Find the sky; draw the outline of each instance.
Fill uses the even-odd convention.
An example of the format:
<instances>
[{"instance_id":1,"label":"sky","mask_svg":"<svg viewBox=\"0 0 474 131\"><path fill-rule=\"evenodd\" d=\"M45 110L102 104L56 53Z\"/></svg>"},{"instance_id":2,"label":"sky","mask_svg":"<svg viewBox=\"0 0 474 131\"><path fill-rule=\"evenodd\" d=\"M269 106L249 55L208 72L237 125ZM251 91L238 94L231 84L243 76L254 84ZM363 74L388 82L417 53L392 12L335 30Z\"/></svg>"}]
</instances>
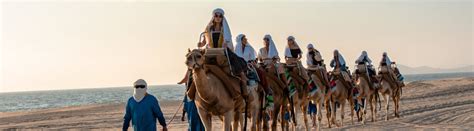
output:
<instances>
[{"instance_id":1,"label":"sky","mask_svg":"<svg viewBox=\"0 0 474 131\"><path fill-rule=\"evenodd\" d=\"M458 1L427 0L417 1L402 0L358 1L341 0L299 1L209 1L202 2L181 0L175 1L146 0L142 1L126 0L82 0L21 0L17 1L6 0L1 3L0 66L0 92L86 88L129 86L137 79L142 78L152 85L174 84L182 78L186 70L184 62L188 48L195 48L200 34L212 17L212 10L219 7L223 8L234 38L239 34L245 33L251 45L257 50L263 46L263 35L271 34L282 56L288 35L293 35L305 54L307 43L312 43L322 52L323 58L330 61L333 49L338 49L351 67L361 51L366 50L372 59L378 62L382 53L386 51L394 62L412 67L425 66L440 68L455 68L474 64L473 43L473 2L468 0Z\"/></svg>"}]
</instances>

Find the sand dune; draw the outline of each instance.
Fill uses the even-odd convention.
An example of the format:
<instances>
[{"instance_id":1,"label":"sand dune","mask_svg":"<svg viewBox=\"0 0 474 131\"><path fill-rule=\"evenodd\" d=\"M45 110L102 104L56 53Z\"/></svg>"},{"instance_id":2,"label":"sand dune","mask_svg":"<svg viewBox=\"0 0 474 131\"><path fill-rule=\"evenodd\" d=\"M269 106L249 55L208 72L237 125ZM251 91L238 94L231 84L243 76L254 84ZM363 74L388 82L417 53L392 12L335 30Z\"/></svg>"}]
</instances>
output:
<instances>
[{"instance_id":1,"label":"sand dune","mask_svg":"<svg viewBox=\"0 0 474 131\"><path fill-rule=\"evenodd\" d=\"M397 129L401 130L412 129L441 129L470 130L474 129L474 78L456 78L454 79L445 79L441 80L413 82L407 85L403 90L401 105L401 118L394 118L393 111L393 102L390 103L390 121L383 120L385 116L385 111L382 103L382 110L377 111L377 122L368 121L365 126L357 122L353 125L350 124L349 110L346 109L345 127L333 128L335 130L346 129L369 130L386 130ZM30 111L0 113L0 129L62 129L79 130L83 129L94 130L121 130L124 104L106 104L104 105L92 105ZM168 122L181 104L179 101L178 101L160 101L163 111ZM187 130L187 123L180 121L181 113L180 112L168 128L171 130ZM217 118L215 121L214 127L219 130L221 126ZM323 116L323 128L327 129L325 114Z\"/></svg>"}]
</instances>

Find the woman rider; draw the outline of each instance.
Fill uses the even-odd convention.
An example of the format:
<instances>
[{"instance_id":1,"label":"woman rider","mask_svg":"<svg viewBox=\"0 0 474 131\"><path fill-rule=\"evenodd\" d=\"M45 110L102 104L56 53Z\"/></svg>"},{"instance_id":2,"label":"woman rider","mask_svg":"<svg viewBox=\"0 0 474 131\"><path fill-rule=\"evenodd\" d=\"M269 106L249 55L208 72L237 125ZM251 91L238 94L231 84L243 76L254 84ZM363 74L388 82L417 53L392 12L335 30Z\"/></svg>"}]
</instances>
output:
<instances>
[{"instance_id":1,"label":"woman rider","mask_svg":"<svg viewBox=\"0 0 474 131\"><path fill-rule=\"evenodd\" d=\"M319 66L324 68L321 68L322 73L322 77L324 77L323 84L327 86L329 89L329 82L327 74L327 71L325 66L324 61L322 58L322 56L318 50L314 48L313 43L312 45L311 43L307 45L308 52L307 55L307 63L308 69L313 69L313 70Z\"/></svg>"},{"instance_id":2,"label":"woman rider","mask_svg":"<svg viewBox=\"0 0 474 131\"><path fill-rule=\"evenodd\" d=\"M254 49L247 40L246 36L243 34L239 34L236 38L236 42L235 51L236 55L243 58L244 59L249 63L249 68L253 68L256 71L257 64L256 57L256 53ZM267 99L270 104L274 103L273 102L272 91L268 86L263 86L263 88L265 92L266 95L267 93ZM261 78L260 77L260 82L262 82L265 80ZM255 74L252 76L257 76L257 72L253 72ZM264 85L266 84L261 83Z\"/></svg>"},{"instance_id":3,"label":"woman rider","mask_svg":"<svg viewBox=\"0 0 474 131\"><path fill-rule=\"evenodd\" d=\"M298 67L300 72L298 73L306 80L308 80L308 75L306 71L302 65L300 60L302 57L302 52L298 44L296 43L295 38L296 37L290 36L287 39L287 45L285 49L285 59L287 64L296 64Z\"/></svg>"},{"instance_id":4,"label":"woman rider","mask_svg":"<svg viewBox=\"0 0 474 131\"><path fill-rule=\"evenodd\" d=\"M267 34L268 35L265 35L263 39L264 41L264 47L260 48L257 58L260 62L262 62L264 66L272 65L276 68L277 72L277 74L282 82L286 84L288 83L284 74L285 73L283 68L279 63L280 58L279 58L277 49L273 40L272 39L271 35Z\"/></svg>"}]
</instances>

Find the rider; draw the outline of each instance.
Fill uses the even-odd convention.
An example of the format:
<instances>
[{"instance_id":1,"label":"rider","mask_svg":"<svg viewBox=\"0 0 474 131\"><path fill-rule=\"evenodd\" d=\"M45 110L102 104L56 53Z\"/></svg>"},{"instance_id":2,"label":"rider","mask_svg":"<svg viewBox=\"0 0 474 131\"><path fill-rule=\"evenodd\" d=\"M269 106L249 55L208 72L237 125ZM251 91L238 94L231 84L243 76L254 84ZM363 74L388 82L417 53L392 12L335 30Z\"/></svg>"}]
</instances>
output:
<instances>
[{"instance_id":1,"label":"rider","mask_svg":"<svg viewBox=\"0 0 474 131\"><path fill-rule=\"evenodd\" d=\"M218 8L212 12L213 16L211 20L206 27L204 32L205 40L198 42L198 47L215 48L226 48L227 53L233 74L238 75L241 81L241 86L245 87L247 84L247 78L245 74L247 69L247 65L246 61L242 58L236 55L233 51L233 46L230 29L226 19L224 16L224 9ZM247 90L242 90L242 93L245 97L249 96ZM184 83L184 79L178 83ZM189 75L189 69L187 73ZM187 74L185 80L188 76Z\"/></svg>"},{"instance_id":2,"label":"rider","mask_svg":"<svg viewBox=\"0 0 474 131\"><path fill-rule=\"evenodd\" d=\"M249 71L249 76L251 77L255 77L257 76L257 72L254 72L256 66L257 68L256 53L253 47L251 46L246 37L244 34L240 34L236 37L236 41L237 43L235 47L235 53L240 57L241 57L246 60L249 66L249 68L254 70L254 71ZM267 86L263 86L263 88L266 94L268 99L273 99L272 94L272 90ZM262 79L263 78L260 78L260 82Z\"/></svg>"},{"instance_id":3,"label":"rider","mask_svg":"<svg viewBox=\"0 0 474 131\"><path fill-rule=\"evenodd\" d=\"M323 84L326 83L324 84L328 87L329 86L328 83L327 71L325 66L324 61L322 58L322 56L318 50L314 48L313 43L312 45L311 43L307 45L308 52L307 55L307 65L309 70L319 67L322 67L324 68L321 68L322 74L322 76L324 80Z\"/></svg>"},{"instance_id":4,"label":"rider","mask_svg":"<svg viewBox=\"0 0 474 131\"><path fill-rule=\"evenodd\" d=\"M396 67L395 70L393 70L391 69L391 65L395 63L391 61L386 52L384 52L383 55L382 59L380 63L380 67L382 68L386 67L388 69L388 73L391 74L392 79L398 81L396 82L398 86L403 86L403 77L400 73Z\"/></svg>"},{"instance_id":5,"label":"rider","mask_svg":"<svg viewBox=\"0 0 474 131\"><path fill-rule=\"evenodd\" d=\"M338 69L339 69L342 76L344 77L345 81L352 84L352 82L349 74L348 67L347 68L346 63L343 57L339 52L340 51L336 50L334 52L334 56L332 60L331 61L330 66L333 67L334 71Z\"/></svg>"},{"instance_id":6,"label":"rider","mask_svg":"<svg viewBox=\"0 0 474 131\"><path fill-rule=\"evenodd\" d=\"M283 68L279 63L280 58L279 58L277 49L274 42L269 34L266 34L263 39L264 41L264 47L261 48L258 53L257 59L261 62L262 62L264 66L272 65L276 68L277 72L277 74L282 82L286 84L288 83L284 74L285 73Z\"/></svg>"},{"instance_id":7,"label":"rider","mask_svg":"<svg viewBox=\"0 0 474 131\"><path fill-rule=\"evenodd\" d=\"M359 65L364 64L366 64L367 62L368 75L372 77L371 78L372 80L376 80L375 77L376 73L374 67L373 67L371 59L369 58L367 53L366 51L362 51L361 56L360 54L359 58L354 62Z\"/></svg>"},{"instance_id":8,"label":"rider","mask_svg":"<svg viewBox=\"0 0 474 131\"><path fill-rule=\"evenodd\" d=\"M288 65L292 64L296 64L300 70L299 75L301 75L306 81L309 78L307 73L300 61L302 57L302 52L299 46L295 40L295 37L291 36L290 35L287 39L287 45L285 49L285 56L286 64Z\"/></svg>"}]
</instances>

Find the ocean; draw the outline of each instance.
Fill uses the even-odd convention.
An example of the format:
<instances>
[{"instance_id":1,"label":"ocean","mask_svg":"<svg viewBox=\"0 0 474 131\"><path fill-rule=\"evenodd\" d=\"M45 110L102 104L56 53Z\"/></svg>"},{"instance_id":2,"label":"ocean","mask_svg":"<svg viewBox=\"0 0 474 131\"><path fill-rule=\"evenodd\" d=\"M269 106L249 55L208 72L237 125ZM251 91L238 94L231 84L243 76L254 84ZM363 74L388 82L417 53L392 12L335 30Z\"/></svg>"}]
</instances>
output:
<instances>
[{"instance_id":1,"label":"ocean","mask_svg":"<svg viewBox=\"0 0 474 131\"><path fill-rule=\"evenodd\" d=\"M0 93L0 112L26 111L31 110L52 108L72 106L96 104L125 103L133 93L133 87L115 87L113 88L105 88L83 89L64 90L42 91L18 92ZM153 85L148 87L148 92L156 97L160 100L182 100L184 97L185 87L182 85ZM405 82L409 83L414 81L431 80L460 77L474 77L474 71L469 73L450 73L428 74L423 74L405 75Z\"/></svg>"}]
</instances>

